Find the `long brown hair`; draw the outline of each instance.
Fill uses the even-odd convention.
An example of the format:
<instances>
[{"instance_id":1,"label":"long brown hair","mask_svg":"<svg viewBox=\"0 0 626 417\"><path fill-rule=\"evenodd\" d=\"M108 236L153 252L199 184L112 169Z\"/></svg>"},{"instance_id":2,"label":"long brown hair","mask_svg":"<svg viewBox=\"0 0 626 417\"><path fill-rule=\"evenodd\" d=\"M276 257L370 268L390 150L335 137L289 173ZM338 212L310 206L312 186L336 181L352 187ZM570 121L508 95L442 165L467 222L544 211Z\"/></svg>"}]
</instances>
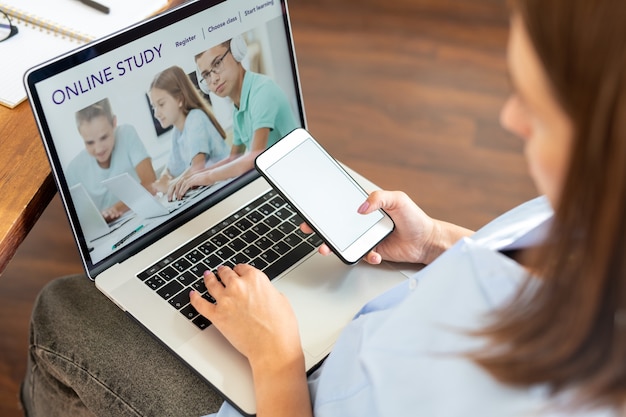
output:
<instances>
[{"instance_id":1,"label":"long brown hair","mask_svg":"<svg viewBox=\"0 0 626 417\"><path fill-rule=\"evenodd\" d=\"M575 406L584 403L625 407L626 400L626 0L511 0L512 11L521 16L558 101L573 123L575 135L567 175L549 237L544 248L528 255L540 280L539 286L527 281L512 302L494 314L492 324L481 333L490 337L491 348L473 358L501 382L525 386L537 383L548 383L555 393L576 387Z\"/></svg>"},{"instance_id":2,"label":"long brown hair","mask_svg":"<svg viewBox=\"0 0 626 417\"><path fill-rule=\"evenodd\" d=\"M226 138L226 133L216 118L205 100L201 96L183 69L178 66L172 66L157 74L150 85L150 89L157 88L166 91L175 98L182 101L182 110L186 116L192 109L201 109L209 118L218 131L222 138Z\"/></svg>"}]
</instances>

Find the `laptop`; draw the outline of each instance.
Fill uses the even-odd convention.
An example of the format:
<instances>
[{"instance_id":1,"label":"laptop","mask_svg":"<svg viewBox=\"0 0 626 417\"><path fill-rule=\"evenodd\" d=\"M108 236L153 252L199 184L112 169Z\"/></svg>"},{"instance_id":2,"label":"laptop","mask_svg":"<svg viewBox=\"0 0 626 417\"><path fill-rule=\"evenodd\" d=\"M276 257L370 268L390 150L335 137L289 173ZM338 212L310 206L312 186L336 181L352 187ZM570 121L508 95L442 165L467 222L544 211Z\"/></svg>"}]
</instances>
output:
<instances>
[{"instance_id":1,"label":"laptop","mask_svg":"<svg viewBox=\"0 0 626 417\"><path fill-rule=\"evenodd\" d=\"M180 200L168 201L166 195L153 195L132 177L129 173L126 172L102 181L102 184L120 200L126 204L132 211L146 218L158 217L168 215L182 206L191 200L190 196Z\"/></svg>"},{"instance_id":2,"label":"laptop","mask_svg":"<svg viewBox=\"0 0 626 417\"><path fill-rule=\"evenodd\" d=\"M138 214L124 226L91 244L75 206L65 170L70 162L84 147L74 120L77 111L105 98L109 99L119 125L132 125L148 151L156 172L167 159L167 135L157 132L145 95L155 74L173 65L181 66L191 78L196 74L194 55L225 41L241 35L255 55L243 60L244 65L271 78L286 95L299 126L307 127L286 0L202 0L190 2L77 49L27 71L25 85L61 197L88 277L94 281L97 288L192 369L244 415L255 415L256 407L251 371L246 359L233 348L208 320L198 314L189 303L188 294L191 288L207 293L201 278L203 272L220 264L250 263L265 272L275 286L289 298L298 320L307 369L312 371L329 354L340 332L366 302L405 279L406 274L388 263L373 267L362 262L352 266L345 265L333 256L323 256L316 252L321 241L316 235L304 235L297 226L302 221L254 169L203 192L199 198L167 215L154 217ZM209 97L214 109L228 107L231 111L215 113L227 133L232 134L232 103L218 102L219 97ZM367 191L375 186L358 174L352 173Z\"/></svg>"},{"instance_id":3,"label":"laptop","mask_svg":"<svg viewBox=\"0 0 626 417\"><path fill-rule=\"evenodd\" d=\"M89 195L82 183L78 183L70 187L71 198L78 216L84 235L85 239L89 242L93 241L110 233L120 227L133 214L129 213L109 224L106 221Z\"/></svg>"}]
</instances>

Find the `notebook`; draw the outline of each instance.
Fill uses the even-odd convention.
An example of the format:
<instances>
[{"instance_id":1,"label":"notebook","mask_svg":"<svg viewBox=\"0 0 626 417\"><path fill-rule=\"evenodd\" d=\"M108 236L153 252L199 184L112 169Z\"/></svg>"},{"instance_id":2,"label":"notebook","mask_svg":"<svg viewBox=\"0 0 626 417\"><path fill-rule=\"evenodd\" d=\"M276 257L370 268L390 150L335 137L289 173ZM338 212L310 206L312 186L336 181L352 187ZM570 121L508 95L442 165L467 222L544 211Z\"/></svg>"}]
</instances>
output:
<instances>
[{"instance_id":1,"label":"notebook","mask_svg":"<svg viewBox=\"0 0 626 417\"><path fill-rule=\"evenodd\" d=\"M251 372L247 360L230 345L210 322L198 314L189 303L189 289L194 288L211 301L201 278L203 272L222 264L249 263L264 271L275 286L289 298L298 319L307 369L312 370L327 356L341 331L367 301L405 279L405 274L390 264L371 266L362 262L349 267L333 256L322 256L316 251L321 242L317 236L303 234L298 227L302 220L253 168L241 175L209 187L184 206L164 216L149 218L138 213L117 230L89 245L69 191L71 175L67 166L83 151L84 143L76 129L75 112L108 97L119 127L132 125L150 155L155 172L160 172L168 162L170 133L156 129L152 112L146 101L146 93L155 74L173 65L180 66L193 82L196 78L195 55L235 37L246 42L247 50L241 61L248 70L265 74L284 94L299 125L307 127L286 0L224 0L204 0L191 2L30 70L25 77L25 84L63 202L88 276L103 293L197 373L243 414L255 415L256 405ZM216 96L209 96L216 117L226 132L228 142L234 135L232 102ZM375 186L358 174L352 173L367 191ZM93 173L82 172L78 179L86 183Z\"/></svg>"},{"instance_id":2,"label":"notebook","mask_svg":"<svg viewBox=\"0 0 626 417\"><path fill-rule=\"evenodd\" d=\"M0 56L10 57L11 65L3 67L3 75L0 81L0 103L10 108L14 107L27 97L21 79L24 72L35 64L54 57L95 39L140 21L164 9L167 5L167 0L145 0L134 2L122 0L102 0L102 3L110 7L110 14L105 14L76 0L0 0L0 10L4 11L18 28L18 34L10 39L0 43Z\"/></svg>"}]
</instances>

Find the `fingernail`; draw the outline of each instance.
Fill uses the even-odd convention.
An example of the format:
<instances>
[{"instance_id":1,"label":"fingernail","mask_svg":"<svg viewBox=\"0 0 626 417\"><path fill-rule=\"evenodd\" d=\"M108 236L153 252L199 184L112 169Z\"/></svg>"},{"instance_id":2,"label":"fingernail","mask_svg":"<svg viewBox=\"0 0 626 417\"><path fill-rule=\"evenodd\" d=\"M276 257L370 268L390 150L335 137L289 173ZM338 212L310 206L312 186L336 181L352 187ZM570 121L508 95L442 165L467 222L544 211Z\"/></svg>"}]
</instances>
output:
<instances>
[{"instance_id":1,"label":"fingernail","mask_svg":"<svg viewBox=\"0 0 626 417\"><path fill-rule=\"evenodd\" d=\"M368 209L370 205L368 201L366 201L357 209L358 213L365 213Z\"/></svg>"}]
</instances>

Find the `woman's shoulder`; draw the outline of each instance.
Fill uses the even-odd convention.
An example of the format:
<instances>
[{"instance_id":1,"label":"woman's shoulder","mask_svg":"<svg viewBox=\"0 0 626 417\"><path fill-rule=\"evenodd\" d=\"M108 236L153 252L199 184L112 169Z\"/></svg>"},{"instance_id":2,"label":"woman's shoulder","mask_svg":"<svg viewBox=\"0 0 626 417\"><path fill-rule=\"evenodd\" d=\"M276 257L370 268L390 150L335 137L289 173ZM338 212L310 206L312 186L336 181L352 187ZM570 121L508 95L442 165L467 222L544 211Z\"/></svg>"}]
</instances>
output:
<instances>
[{"instance_id":1,"label":"woman's shoulder","mask_svg":"<svg viewBox=\"0 0 626 417\"><path fill-rule=\"evenodd\" d=\"M526 202L506 212L479 229L471 238L475 242L479 243L492 249L500 250L518 242L518 248L531 245L542 239L553 216L553 210L548 200L545 196L540 196ZM523 237L527 237L525 241L520 240Z\"/></svg>"}]
</instances>

